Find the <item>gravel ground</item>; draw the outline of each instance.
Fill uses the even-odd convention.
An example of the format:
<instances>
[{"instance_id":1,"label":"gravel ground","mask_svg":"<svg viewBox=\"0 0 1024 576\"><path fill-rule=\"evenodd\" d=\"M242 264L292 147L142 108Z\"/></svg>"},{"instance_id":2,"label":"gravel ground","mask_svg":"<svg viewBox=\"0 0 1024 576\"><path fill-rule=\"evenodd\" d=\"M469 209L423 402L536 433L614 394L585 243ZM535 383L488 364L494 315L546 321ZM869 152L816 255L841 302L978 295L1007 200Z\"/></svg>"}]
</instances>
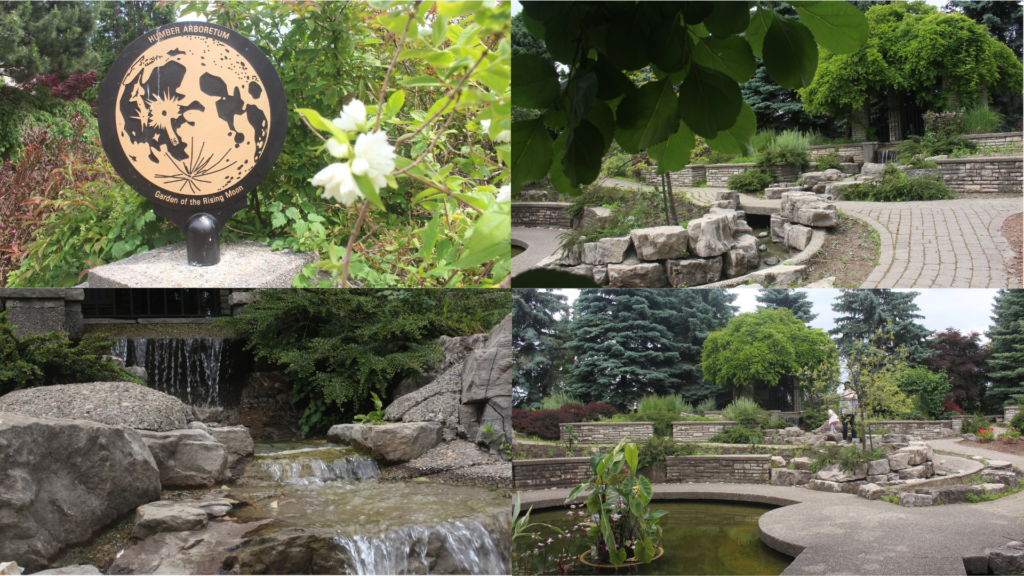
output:
<instances>
[{"instance_id":1,"label":"gravel ground","mask_svg":"<svg viewBox=\"0 0 1024 576\"><path fill-rule=\"evenodd\" d=\"M456 484L492 487L511 487L512 473L511 463L506 462L471 443L461 440L451 442L439 445L422 456L407 463L388 468L383 473L384 478L403 479L426 477L435 480Z\"/></svg>"},{"instance_id":2,"label":"gravel ground","mask_svg":"<svg viewBox=\"0 0 1024 576\"><path fill-rule=\"evenodd\" d=\"M0 397L0 413L11 412L28 416L91 421L110 425L155 431L164 431L184 429L192 418L190 408L173 396L131 382L102 382L46 386L14 391Z\"/></svg>"},{"instance_id":3,"label":"gravel ground","mask_svg":"<svg viewBox=\"0 0 1024 576\"><path fill-rule=\"evenodd\" d=\"M1022 251L1024 251L1024 233L1021 232L1024 227L1024 213L1009 216L1004 222L1001 232L1004 237L1016 253L1016 258L1008 263L1007 269L1008 275L1008 287L1013 288L1019 288L1024 287L1024 257L1022 257Z\"/></svg>"}]
</instances>

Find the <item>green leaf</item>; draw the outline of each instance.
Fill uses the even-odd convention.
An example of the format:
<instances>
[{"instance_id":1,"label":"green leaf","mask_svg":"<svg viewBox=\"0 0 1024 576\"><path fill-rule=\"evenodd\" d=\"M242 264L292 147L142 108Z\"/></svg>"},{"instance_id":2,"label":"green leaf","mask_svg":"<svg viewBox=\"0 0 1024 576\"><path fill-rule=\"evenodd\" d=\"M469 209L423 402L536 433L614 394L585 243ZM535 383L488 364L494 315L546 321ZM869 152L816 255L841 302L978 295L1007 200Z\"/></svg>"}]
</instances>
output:
<instances>
[{"instance_id":1,"label":"green leaf","mask_svg":"<svg viewBox=\"0 0 1024 576\"><path fill-rule=\"evenodd\" d=\"M409 59L415 59L423 61L433 66L442 67L452 63L455 57L449 52L424 49L411 49L409 50L403 50L398 57L398 61Z\"/></svg>"},{"instance_id":2,"label":"green leaf","mask_svg":"<svg viewBox=\"0 0 1024 576\"><path fill-rule=\"evenodd\" d=\"M655 549L653 543L648 539L644 539L640 545L634 548L636 559L642 563L649 563L653 560L655 553Z\"/></svg>"},{"instance_id":3,"label":"green leaf","mask_svg":"<svg viewBox=\"0 0 1024 576\"><path fill-rule=\"evenodd\" d=\"M764 9L759 6L751 17L750 22L745 34L745 37L753 52L758 57L762 57L762 52L763 44L766 33L774 18L774 11Z\"/></svg>"},{"instance_id":4,"label":"green leaf","mask_svg":"<svg viewBox=\"0 0 1024 576\"><path fill-rule=\"evenodd\" d=\"M510 258L511 248L510 238L511 234L511 217L509 213L490 212L478 218L473 227L473 234L468 243L466 249L456 263L451 267L461 269L473 267L483 264L497 258Z\"/></svg>"},{"instance_id":5,"label":"green leaf","mask_svg":"<svg viewBox=\"0 0 1024 576\"><path fill-rule=\"evenodd\" d=\"M512 104L518 107L537 109L547 108L557 100L561 91L558 78L558 74L552 64L537 56L523 53L512 57Z\"/></svg>"},{"instance_id":6,"label":"green leaf","mask_svg":"<svg viewBox=\"0 0 1024 576\"><path fill-rule=\"evenodd\" d=\"M576 77L568 118L568 127L572 128L577 126L583 118L589 114L595 100L597 89L597 76L593 73L588 73L584 75Z\"/></svg>"},{"instance_id":7,"label":"green leaf","mask_svg":"<svg viewBox=\"0 0 1024 576\"><path fill-rule=\"evenodd\" d=\"M483 3L481 0L474 0L470 1L442 1L436 3L438 13L449 18L453 18L474 12L480 9Z\"/></svg>"},{"instance_id":8,"label":"green leaf","mask_svg":"<svg viewBox=\"0 0 1024 576\"><path fill-rule=\"evenodd\" d=\"M524 183L540 180L546 175L553 158L552 141L542 120L540 118L528 121L513 122L511 131L512 141L512 157L510 167L512 171L511 186L513 194L519 191Z\"/></svg>"},{"instance_id":9,"label":"green leaf","mask_svg":"<svg viewBox=\"0 0 1024 576\"><path fill-rule=\"evenodd\" d=\"M809 86L813 79L816 70L818 59L817 46L811 33L804 25L789 18L776 15L765 36L763 52L763 60L769 74L780 86L790 89L803 88Z\"/></svg>"},{"instance_id":10,"label":"green leaf","mask_svg":"<svg viewBox=\"0 0 1024 576\"><path fill-rule=\"evenodd\" d=\"M288 220L284 214L280 212L274 212L271 216L271 223L274 228L278 228L287 224Z\"/></svg>"},{"instance_id":11,"label":"green leaf","mask_svg":"<svg viewBox=\"0 0 1024 576\"><path fill-rule=\"evenodd\" d=\"M640 488L639 492L642 502L646 505L651 499L653 495L653 489L649 480L643 476L636 476L637 484Z\"/></svg>"},{"instance_id":12,"label":"green leaf","mask_svg":"<svg viewBox=\"0 0 1024 576\"><path fill-rule=\"evenodd\" d=\"M683 12L682 12L684 23L688 26L692 26L704 22L711 14L715 5L711 2L685 2L683 5Z\"/></svg>"},{"instance_id":13,"label":"green leaf","mask_svg":"<svg viewBox=\"0 0 1024 576\"><path fill-rule=\"evenodd\" d=\"M401 90L394 92L388 100L385 109L385 113L390 116L395 116L399 112L403 105L405 100L405 92Z\"/></svg>"},{"instance_id":14,"label":"green leaf","mask_svg":"<svg viewBox=\"0 0 1024 576\"><path fill-rule=\"evenodd\" d=\"M608 549L611 557L611 564L616 565L621 564L625 559L625 550L618 550L615 543L614 533L610 525L607 512L602 509L600 513L599 525L604 542ZM618 558L621 551L621 559Z\"/></svg>"},{"instance_id":15,"label":"green leaf","mask_svg":"<svg viewBox=\"0 0 1024 576\"><path fill-rule=\"evenodd\" d=\"M635 154L668 138L679 121L679 102L673 87L668 80L647 83L634 93L625 97L618 106L616 117L616 139L624 151Z\"/></svg>"},{"instance_id":16,"label":"green leaf","mask_svg":"<svg viewBox=\"0 0 1024 576\"><path fill-rule=\"evenodd\" d=\"M431 220L427 225L421 238L422 241L420 253L422 258L429 259L438 236L439 220L438 214L435 212Z\"/></svg>"},{"instance_id":17,"label":"green leaf","mask_svg":"<svg viewBox=\"0 0 1024 576\"><path fill-rule=\"evenodd\" d=\"M628 10L616 15L616 24L615 29L606 35L604 53L618 69L627 71L638 70L650 63L651 59L646 50L650 31L658 21L651 18L652 13L656 15L658 11L644 2L628 4Z\"/></svg>"},{"instance_id":18,"label":"green leaf","mask_svg":"<svg viewBox=\"0 0 1024 576\"><path fill-rule=\"evenodd\" d=\"M690 155L695 145L694 135L684 122L680 122L678 131L665 141L648 149L649 156L658 162L658 175L681 170L689 163Z\"/></svg>"},{"instance_id":19,"label":"green leaf","mask_svg":"<svg viewBox=\"0 0 1024 576\"><path fill-rule=\"evenodd\" d=\"M737 36L722 38L711 37L701 38L694 35L696 44L693 55L693 61L703 66L714 69L727 75L739 83L743 83L750 79L756 70L756 62L750 46L744 39Z\"/></svg>"},{"instance_id":20,"label":"green leaf","mask_svg":"<svg viewBox=\"0 0 1024 576\"><path fill-rule=\"evenodd\" d=\"M436 78L431 76L417 76L415 77L404 78L399 82L402 86L409 87L444 86L444 84Z\"/></svg>"},{"instance_id":21,"label":"green leaf","mask_svg":"<svg viewBox=\"0 0 1024 576\"><path fill-rule=\"evenodd\" d=\"M344 142L348 141L347 135L329 120L323 118L316 110L310 109L299 109L295 111L306 117L307 121L316 129L325 130L338 137Z\"/></svg>"},{"instance_id":22,"label":"green leaf","mask_svg":"<svg viewBox=\"0 0 1024 576\"><path fill-rule=\"evenodd\" d=\"M649 35L647 40L649 53L652 61L659 69L668 72L673 72L685 67L688 63L688 57L692 51L692 41L686 31L680 24L678 16L664 22Z\"/></svg>"},{"instance_id":23,"label":"green leaf","mask_svg":"<svg viewBox=\"0 0 1024 576\"><path fill-rule=\"evenodd\" d=\"M353 175L354 178L360 190L366 198L381 210L386 212L381 200L369 177L362 175L363 176Z\"/></svg>"},{"instance_id":24,"label":"green leaf","mask_svg":"<svg viewBox=\"0 0 1024 576\"><path fill-rule=\"evenodd\" d=\"M604 148L604 137L599 129L586 120L582 120L578 127L566 129L567 133L564 152L562 159L562 166L571 186L575 188L583 184L589 184L595 180L600 172Z\"/></svg>"},{"instance_id":25,"label":"green leaf","mask_svg":"<svg viewBox=\"0 0 1024 576\"><path fill-rule=\"evenodd\" d=\"M635 443L625 445L624 449L625 455L625 460L631 471L635 474L637 473L637 469L638 449Z\"/></svg>"},{"instance_id":26,"label":"green leaf","mask_svg":"<svg viewBox=\"0 0 1024 576\"><path fill-rule=\"evenodd\" d=\"M496 94L504 94L508 89L511 76L508 61L499 59L486 68L478 69L475 73L474 79L482 83Z\"/></svg>"},{"instance_id":27,"label":"green leaf","mask_svg":"<svg viewBox=\"0 0 1024 576\"><path fill-rule=\"evenodd\" d=\"M438 17L434 21L432 29L431 39L434 46L439 48L446 39L447 31L447 19Z\"/></svg>"},{"instance_id":28,"label":"green leaf","mask_svg":"<svg viewBox=\"0 0 1024 576\"><path fill-rule=\"evenodd\" d=\"M867 17L853 6L845 2L794 2L793 4L800 18L800 22L810 30L818 44L835 54L846 54L855 52L865 45L868 39L869 27Z\"/></svg>"},{"instance_id":29,"label":"green leaf","mask_svg":"<svg viewBox=\"0 0 1024 576\"><path fill-rule=\"evenodd\" d=\"M713 12L702 23L713 36L723 37L744 32L749 24L750 15L749 4L744 1L730 1L726 2L713 2Z\"/></svg>"},{"instance_id":30,"label":"green leaf","mask_svg":"<svg viewBox=\"0 0 1024 576\"><path fill-rule=\"evenodd\" d=\"M733 125L739 113L743 101L739 85L723 73L698 65L694 63L680 89L678 107L680 116L693 132L706 138L714 138L719 131L727 129Z\"/></svg>"},{"instance_id":31,"label":"green leaf","mask_svg":"<svg viewBox=\"0 0 1024 576\"><path fill-rule=\"evenodd\" d=\"M453 196L461 200L467 204L476 208L482 211L486 211L488 207L487 203L485 201L463 193L453 192Z\"/></svg>"},{"instance_id":32,"label":"green leaf","mask_svg":"<svg viewBox=\"0 0 1024 576\"><path fill-rule=\"evenodd\" d=\"M594 70L598 77L598 85L597 98L601 100L611 100L621 95L635 92L637 88L629 78L620 70L613 65L604 54L599 54L596 66Z\"/></svg>"},{"instance_id":33,"label":"green leaf","mask_svg":"<svg viewBox=\"0 0 1024 576\"><path fill-rule=\"evenodd\" d=\"M575 197L582 193L581 187L573 187L570 183L568 177L565 175L562 163L562 153L554 154L554 158L549 171L550 182L560 193ZM565 141L568 133L565 129L554 142L553 150L557 151L564 151Z\"/></svg>"},{"instance_id":34,"label":"green leaf","mask_svg":"<svg viewBox=\"0 0 1024 576\"><path fill-rule=\"evenodd\" d=\"M593 107L586 119L600 130L604 138L604 145L602 155L608 151L615 137L615 121L614 114L608 104L602 100L595 100Z\"/></svg>"},{"instance_id":35,"label":"green leaf","mask_svg":"<svg viewBox=\"0 0 1024 576\"><path fill-rule=\"evenodd\" d=\"M589 459L589 463L592 471L596 474L598 473L598 469L601 462L608 454L604 453L599 453L597 454L592 454Z\"/></svg>"},{"instance_id":36,"label":"green leaf","mask_svg":"<svg viewBox=\"0 0 1024 576\"><path fill-rule=\"evenodd\" d=\"M706 141L707 145L716 151L725 154L735 154L743 156L749 156L753 154L753 149L749 140L755 135L757 126L755 113L749 104L744 101L739 115L733 126L724 131L720 131L716 137Z\"/></svg>"}]
</instances>

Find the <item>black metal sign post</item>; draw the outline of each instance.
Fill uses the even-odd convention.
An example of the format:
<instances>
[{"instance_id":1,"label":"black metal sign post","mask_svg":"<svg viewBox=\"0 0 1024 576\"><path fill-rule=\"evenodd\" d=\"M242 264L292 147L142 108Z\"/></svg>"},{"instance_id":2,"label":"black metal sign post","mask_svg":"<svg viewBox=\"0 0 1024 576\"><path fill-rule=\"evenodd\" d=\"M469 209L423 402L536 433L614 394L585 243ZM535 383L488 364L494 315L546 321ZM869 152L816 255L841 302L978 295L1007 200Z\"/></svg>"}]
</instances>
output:
<instances>
[{"instance_id":1,"label":"black metal sign post","mask_svg":"<svg viewBox=\"0 0 1024 576\"><path fill-rule=\"evenodd\" d=\"M108 159L125 182L153 203L155 213L174 222L186 237L188 264L200 266L216 265L220 260L219 236L225 222L247 204L247 194L267 176L281 151L287 130L287 104L282 83L267 56L249 40L226 27L199 22L179 22L154 29L135 41L118 56L104 80L97 107L100 137Z\"/></svg>"}]
</instances>

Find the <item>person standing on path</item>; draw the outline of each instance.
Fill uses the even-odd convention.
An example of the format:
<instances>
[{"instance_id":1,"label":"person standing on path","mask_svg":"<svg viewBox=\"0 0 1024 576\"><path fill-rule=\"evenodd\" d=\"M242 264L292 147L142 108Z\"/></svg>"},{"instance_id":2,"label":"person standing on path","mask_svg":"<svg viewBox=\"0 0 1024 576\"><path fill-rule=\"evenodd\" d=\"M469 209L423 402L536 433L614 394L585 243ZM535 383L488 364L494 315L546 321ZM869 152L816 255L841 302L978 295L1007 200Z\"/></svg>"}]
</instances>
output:
<instances>
[{"instance_id":1,"label":"person standing on path","mask_svg":"<svg viewBox=\"0 0 1024 576\"><path fill-rule=\"evenodd\" d=\"M855 391L851 388L849 384L846 384L840 407L842 415L842 425L843 443L847 443L847 431L849 426L850 434L850 442L856 441L856 430L854 426L855 417L858 406L858 397Z\"/></svg>"}]
</instances>

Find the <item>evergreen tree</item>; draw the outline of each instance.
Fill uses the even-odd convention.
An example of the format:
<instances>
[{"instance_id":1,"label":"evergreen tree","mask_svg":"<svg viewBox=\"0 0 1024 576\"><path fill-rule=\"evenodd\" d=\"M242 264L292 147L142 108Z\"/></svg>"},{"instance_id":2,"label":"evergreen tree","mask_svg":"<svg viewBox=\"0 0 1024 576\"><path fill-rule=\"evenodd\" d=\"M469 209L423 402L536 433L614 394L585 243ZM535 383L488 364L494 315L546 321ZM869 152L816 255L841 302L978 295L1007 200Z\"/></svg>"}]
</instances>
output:
<instances>
[{"instance_id":1,"label":"evergreen tree","mask_svg":"<svg viewBox=\"0 0 1024 576\"><path fill-rule=\"evenodd\" d=\"M828 332L835 338L840 349L846 348L857 342L865 342L879 334L876 345L888 355L894 355L901 347L905 348L905 359L911 365L919 364L936 353L925 346L925 340L932 332L915 321L923 316L917 313L920 308L913 302L920 292L900 292L883 289L859 290L843 290L832 306L833 311L844 314L835 319L836 327Z\"/></svg>"},{"instance_id":2,"label":"evergreen tree","mask_svg":"<svg viewBox=\"0 0 1024 576\"><path fill-rule=\"evenodd\" d=\"M991 383L986 395L986 404L991 409L999 409L1005 401L1017 395L1024 395L1024 290L999 290L994 307L993 325L986 334L991 340L992 353L989 363L991 368L988 374Z\"/></svg>"},{"instance_id":3,"label":"evergreen tree","mask_svg":"<svg viewBox=\"0 0 1024 576\"><path fill-rule=\"evenodd\" d=\"M561 376L561 368L567 356L564 341L569 320L569 307L566 303L566 297L557 293L543 290L523 289L513 291L512 301L513 313L513 347L514 351L513 390L517 407L528 407L540 402L541 398L550 395Z\"/></svg>"},{"instance_id":4,"label":"evergreen tree","mask_svg":"<svg viewBox=\"0 0 1024 576\"><path fill-rule=\"evenodd\" d=\"M148 31L157 27L174 22L176 18L176 8L174 4L161 7L160 2L150 1L109 1L99 3L97 27L91 41L92 45L100 61L97 70L99 85L117 56L129 45Z\"/></svg>"},{"instance_id":5,"label":"evergreen tree","mask_svg":"<svg viewBox=\"0 0 1024 576\"><path fill-rule=\"evenodd\" d=\"M513 56L525 53L537 56L549 62L552 62L545 45L543 41L533 36L523 23L523 13L521 12L512 17L511 21L512 29L512 52Z\"/></svg>"},{"instance_id":6,"label":"evergreen tree","mask_svg":"<svg viewBox=\"0 0 1024 576\"><path fill-rule=\"evenodd\" d=\"M789 309L796 318L807 324L814 320L818 315L811 312L812 308L812 304L808 299L806 292L784 289L765 289L760 291L756 297L757 301L765 305L758 307L771 309L784 308Z\"/></svg>"},{"instance_id":7,"label":"evergreen tree","mask_svg":"<svg viewBox=\"0 0 1024 576\"><path fill-rule=\"evenodd\" d=\"M950 385L948 400L969 413L973 413L981 410L987 377L988 361L991 351L980 340L980 334L976 332L965 334L952 327L934 335L927 343L928 347L936 351L935 355L925 360L923 364L934 372L942 372L948 376Z\"/></svg>"},{"instance_id":8,"label":"evergreen tree","mask_svg":"<svg viewBox=\"0 0 1024 576\"><path fill-rule=\"evenodd\" d=\"M1022 28L1024 17L1024 9L1020 1L992 0L950 0L943 9L948 12L959 12L978 23L987 26L989 31L997 40L1010 48L1016 55L1018 59L1022 58Z\"/></svg>"},{"instance_id":9,"label":"evergreen tree","mask_svg":"<svg viewBox=\"0 0 1024 576\"><path fill-rule=\"evenodd\" d=\"M95 27L96 9L94 3L80 2L0 2L0 76L9 76L19 83L42 73L55 73L61 75L87 71L96 65L97 59L89 45L89 39Z\"/></svg>"},{"instance_id":10,"label":"evergreen tree","mask_svg":"<svg viewBox=\"0 0 1024 576\"><path fill-rule=\"evenodd\" d=\"M569 377L568 392L589 401L604 401L625 409L646 394L681 394L685 400L692 402L716 393L718 387L704 381L699 365L702 345L708 334L724 325L737 309L730 304L736 297L721 290L622 290L593 289L582 291L575 305L568 346L576 356Z\"/></svg>"},{"instance_id":11,"label":"evergreen tree","mask_svg":"<svg viewBox=\"0 0 1024 576\"><path fill-rule=\"evenodd\" d=\"M758 58L756 71L751 78L740 86L743 99L753 110L757 120L758 130L771 129L778 131L796 128L803 131L814 130L831 135L840 132L845 121L841 121L838 126L836 120L822 114L814 115L807 113L796 91L783 88L770 76L762 60Z\"/></svg>"}]
</instances>

